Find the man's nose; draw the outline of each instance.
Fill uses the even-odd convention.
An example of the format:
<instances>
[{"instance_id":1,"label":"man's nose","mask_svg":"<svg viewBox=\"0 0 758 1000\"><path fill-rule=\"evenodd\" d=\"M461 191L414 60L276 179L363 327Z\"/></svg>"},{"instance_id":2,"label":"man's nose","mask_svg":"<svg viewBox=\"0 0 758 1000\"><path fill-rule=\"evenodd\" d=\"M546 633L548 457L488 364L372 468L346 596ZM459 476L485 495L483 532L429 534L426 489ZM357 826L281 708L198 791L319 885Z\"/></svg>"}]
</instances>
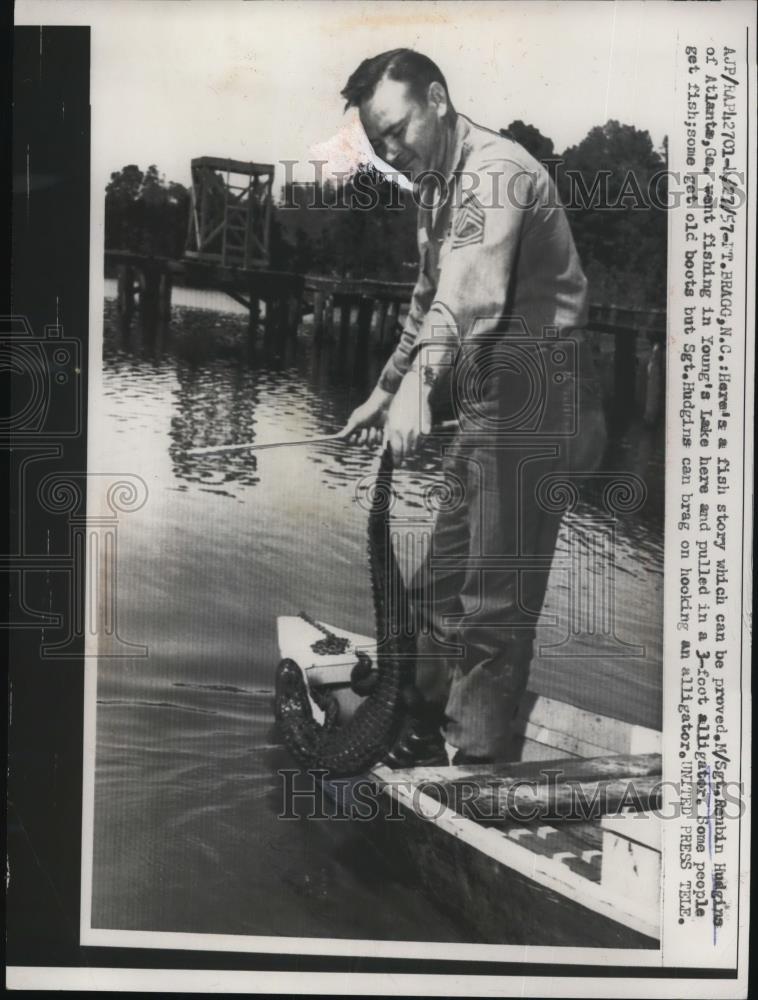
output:
<instances>
[{"instance_id":1,"label":"man's nose","mask_svg":"<svg viewBox=\"0 0 758 1000\"><path fill-rule=\"evenodd\" d=\"M382 157L389 165L394 167L398 158L400 157L401 149L400 145L395 141L391 140L384 143L384 153Z\"/></svg>"}]
</instances>

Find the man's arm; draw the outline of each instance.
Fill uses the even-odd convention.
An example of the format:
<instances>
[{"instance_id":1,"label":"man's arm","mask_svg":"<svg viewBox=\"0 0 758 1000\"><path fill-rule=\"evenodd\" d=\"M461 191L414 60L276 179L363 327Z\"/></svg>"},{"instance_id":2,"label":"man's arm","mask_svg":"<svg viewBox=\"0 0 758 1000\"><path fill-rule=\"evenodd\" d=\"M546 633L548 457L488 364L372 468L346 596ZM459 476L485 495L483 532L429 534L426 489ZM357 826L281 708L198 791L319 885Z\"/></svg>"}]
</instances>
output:
<instances>
[{"instance_id":1,"label":"man's arm","mask_svg":"<svg viewBox=\"0 0 758 1000\"><path fill-rule=\"evenodd\" d=\"M370 442L379 436L379 429L384 423L393 398L409 368L412 351L421 334L424 318L434 294L434 288L425 271L425 245L420 245L420 260L418 277L412 295L410 307L400 339L379 377L377 384L368 399L351 413L345 426L340 433L340 437L353 439L360 443Z\"/></svg>"},{"instance_id":2,"label":"man's arm","mask_svg":"<svg viewBox=\"0 0 758 1000\"><path fill-rule=\"evenodd\" d=\"M409 310L401 336L391 356L387 362L377 382L378 387L388 392L395 393L410 366L411 354L420 336L424 320L433 298L434 288L425 271L425 245L420 248L421 258L417 280L413 291Z\"/></svg>"}]
</instances>

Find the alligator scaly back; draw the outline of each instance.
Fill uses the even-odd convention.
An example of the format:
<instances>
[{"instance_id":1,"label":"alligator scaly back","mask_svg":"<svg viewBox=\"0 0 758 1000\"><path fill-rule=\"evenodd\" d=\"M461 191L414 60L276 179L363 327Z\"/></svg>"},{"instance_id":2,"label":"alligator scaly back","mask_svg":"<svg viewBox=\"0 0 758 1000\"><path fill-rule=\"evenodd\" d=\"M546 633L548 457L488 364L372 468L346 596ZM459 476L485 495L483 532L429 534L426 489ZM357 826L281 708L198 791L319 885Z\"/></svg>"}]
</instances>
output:
<instances>
[{"instance_id":1,"label":"alligator scaly back","mask_svg":"<svg viewBox=\"0 0 758 1000\"><path fill-rule=\"evenodd\" d=\"M302 671L292 660L283 660L277 668L275 688L276 718L286 746L300 764L310 770L325 770L333 777L352 776L363 772L383 758L394 745L404 718L403 696L409 689L412 673L413 640L409 634L410 618L408 596L393 550L389 528L393 496L392 483L393 464L391 451L388 446L383 452L374 486L368 525L368 553L377 632L377 676L371 692L344 726L336 725L336 714L327 703L325 725L320 725L313 717Z\"/></svg>"}]
</instances>

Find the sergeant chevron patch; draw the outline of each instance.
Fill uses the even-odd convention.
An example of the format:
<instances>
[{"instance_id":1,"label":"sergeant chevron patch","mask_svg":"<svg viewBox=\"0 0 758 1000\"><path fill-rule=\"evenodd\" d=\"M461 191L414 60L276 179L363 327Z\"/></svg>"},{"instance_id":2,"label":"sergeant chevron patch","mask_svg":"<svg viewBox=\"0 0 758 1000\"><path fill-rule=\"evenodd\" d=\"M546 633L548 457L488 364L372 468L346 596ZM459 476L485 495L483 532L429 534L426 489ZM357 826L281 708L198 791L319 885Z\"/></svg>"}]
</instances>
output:
<instances>
[{"instance_id":1,"label":"sergeant chevron patch","mask_svg":"<svg viewBox=\"0 0 758 1000\"><path fill-rule=\"evenodd\" d=\"M484 238L485 213L483 207L473 194L465 201L456 215L453 227L453 238L451 248L455 249L471 245L482 243Z\"/></svg>"}]
</instances>

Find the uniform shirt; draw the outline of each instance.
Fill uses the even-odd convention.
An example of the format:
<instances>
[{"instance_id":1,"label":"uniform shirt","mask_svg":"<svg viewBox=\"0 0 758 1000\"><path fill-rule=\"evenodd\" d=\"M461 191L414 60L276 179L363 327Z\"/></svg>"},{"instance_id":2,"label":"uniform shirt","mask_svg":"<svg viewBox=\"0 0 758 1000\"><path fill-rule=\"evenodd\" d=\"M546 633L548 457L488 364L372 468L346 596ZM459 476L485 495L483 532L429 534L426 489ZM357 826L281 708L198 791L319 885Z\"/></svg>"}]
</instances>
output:
<instances>
[{"instance_id":1,"label":"uniform shirt","mask_svg":"<svg viewBox=\"0 0 758 1000\"><path fill-rule=\"evenodd\" d=\"M419 272L405 326L396 348L379 377L379 387L394 393L422 345L434 345L434 351L424 351L427 363L447 367L462 342L474 335L503 331L511 326L530 337L544 337L546 332L584 326L587 316L587 284L565 214L553 183L544 167L515 141L476 125L458 114L444 184L429 184L421 193L418 220ZM432 206L429 187L435 187L440 196Z\"/></svg>"}]
</instances>

